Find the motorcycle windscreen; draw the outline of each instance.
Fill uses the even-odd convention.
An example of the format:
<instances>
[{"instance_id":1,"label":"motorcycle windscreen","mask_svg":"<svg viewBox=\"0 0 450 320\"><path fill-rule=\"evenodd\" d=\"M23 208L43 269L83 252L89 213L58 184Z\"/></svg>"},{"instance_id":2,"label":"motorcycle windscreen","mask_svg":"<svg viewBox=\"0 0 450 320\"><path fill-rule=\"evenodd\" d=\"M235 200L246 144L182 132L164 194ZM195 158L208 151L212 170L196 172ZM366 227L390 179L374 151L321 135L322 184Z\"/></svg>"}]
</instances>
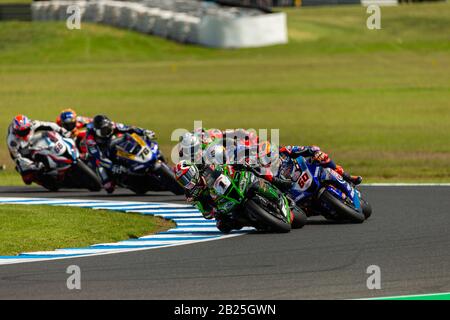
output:
<instances>
[{"instance_id":1,"label":"motorcycle windscreen","mask_svg":"<svg viewBox=\"0 0 450 320\"><path fill-rule=\"evenodd\" d=\"M123 158L129 160L134 160L139 153L141 152L142 148L142 147L133 137L129 135L125 135L116 143L117 155L118 157Z\"/></svg>"}]
</instances>

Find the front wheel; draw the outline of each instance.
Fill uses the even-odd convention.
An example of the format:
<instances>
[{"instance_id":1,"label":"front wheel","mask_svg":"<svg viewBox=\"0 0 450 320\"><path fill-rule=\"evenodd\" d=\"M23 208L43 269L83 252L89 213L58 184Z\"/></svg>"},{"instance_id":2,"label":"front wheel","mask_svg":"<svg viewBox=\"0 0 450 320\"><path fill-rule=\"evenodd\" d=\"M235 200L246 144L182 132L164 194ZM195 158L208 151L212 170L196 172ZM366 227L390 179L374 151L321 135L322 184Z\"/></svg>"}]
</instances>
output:
<instances>
[{"instance_id":1,"label":"front wheel","mask_svg":"<svg viewBox=\"0 0 450 320\"><path fill-rule=\"evenodd\" d=\"M339 218L339 220L343 220L348 221L355 223L362 223L365 219L365 215L347 205L332 195L329 191L326 190L322 192L319 198L319 201L326 204L326 206L333 210Z\"/></svg>"},{"instance_id":2,"label":"front wheel","mask_svg":"<svg viewBox=\"0 0 450 320\"><path fill-rule=\"evenodd\" d=\"M364 215L366 220L369 219L372 214L372 208L369 202L368 203L365 199L361 198L361 204L363 212Z\"/></svg>"},{"instance_id":3,"label":"front wheel","mask_svg":"<svg viewBox=\"0 0 450 320\"><path fill-rule=\"evenodd\" d=\"M177 182L174 174L170 168L163 162L162 161L159 167L156 172L156 174L160 177L161 181L170 191L176 195L182 195L184 194L184 190L182 186Z\"/></svg>"},{"instance_id":4,"label":"front wheel","mask_svg":"<svg viewBox=\"0 0 450 320\"><path fill-rule=\"evenodd\" d=\"M272 231L279 233L286 233L290 232L291 228L291 224L285 220L287 219L279 215L275 215L269 212L264 208L258 204L258 202L253 199L247 202L246 208L250 215L255 218L265 226L266 226Z\"/></svg>"},{"instance_id":5,"label":"front wheel","mask_svg":"<svg viewBox=\"0 0 450 320\"><path fill-rule=\"evenodd\" d=\"M83 187L87 188L89 191L96 192L101 191L102 187L101 183L97 175L96 174L88 165L81 161L80 161L75 164L76 169L76 172L80 174L79 178Z\"/></svg>"}]
</instances>

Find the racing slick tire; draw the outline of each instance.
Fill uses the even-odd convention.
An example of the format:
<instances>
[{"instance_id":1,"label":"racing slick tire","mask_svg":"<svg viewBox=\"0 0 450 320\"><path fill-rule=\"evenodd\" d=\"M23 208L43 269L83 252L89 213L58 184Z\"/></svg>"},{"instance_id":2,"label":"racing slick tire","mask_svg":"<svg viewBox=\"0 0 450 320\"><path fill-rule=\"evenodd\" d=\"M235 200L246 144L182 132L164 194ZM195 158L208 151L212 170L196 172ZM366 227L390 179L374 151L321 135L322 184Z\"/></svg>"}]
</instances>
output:
<instances>
[{"instance_id":1,"label":"racing slick tire","mask_svg":"<svg viewBox=\"0 0 450 320\"><path fill-rule=\"evenodd\" d=\"M369 219L372 214L372 208L369 202L368 202L363 198L361 198L361 205L363 210L363 214L364 214L366 220Z\"/></svg>"},{"instance_id":2,"label":"racing slick tire","mask_svg":"<svg viewBox=\"0 0 450 320\"><path fill-rule=\"evenodd\" d=\"M160 178L162 182L167 188L169 190L176 195L184 195L184 190L182 186L177 182L174 174L172 170L163 162L161 162L159 167L156 172L156 173Z\"/></svg>"},{"instance_id":3,"label":"racing slick tire","mask_svg":"<svg viewBox=\"0 0 450 320\"><path fill-rule=\"evenodd\" d=\"M86 188L90 191L92 192L96 192L101 191L102 187L100 180L96 173L86 164L82 161L78 161L75 166L76 168L76 172L80 174L80 178L82 186Z\"/></svg>"},{"instance_id":4,"label":"racing slick tire","mask_svg":"<svg viewBox=\"0 0 450 320\"><path fill-rule=\"evenodd\" d=\"M246 208L250 213L253 217L255 217L265 225L269 227L271 231L278 233L287 233L291 231L291 224L286 221L280 217L276 217L276 216L270 213L260 206L256 200L252 199L248 200Z\"/></svg>"},{"instance_id":5,"label":"racing slick tire","mask_svg":"<svg viewBox=\"0 0 450 320\"><path fill-rule=\"evenodd\" d=\"M298 229L303 228L306 224L308 219L306 213L300 208L296 207L292 210L293 214L293 220L291 224L292 229Z\"/></svg>"},{"instance_id":6,"label":"racing slick tire","mask_svg":"<svg viewBox=\"0 0 450 320\"><path fill-rule=\"evenodd\" d=\"M349 221L353 223L361 223L365 221L365 215L361 212L358 211L343 203L326 190L324 190L319 197L319 201L326 203L335 210L336 214L338 215L341 220Z\"/></svg>"}]
</instances>

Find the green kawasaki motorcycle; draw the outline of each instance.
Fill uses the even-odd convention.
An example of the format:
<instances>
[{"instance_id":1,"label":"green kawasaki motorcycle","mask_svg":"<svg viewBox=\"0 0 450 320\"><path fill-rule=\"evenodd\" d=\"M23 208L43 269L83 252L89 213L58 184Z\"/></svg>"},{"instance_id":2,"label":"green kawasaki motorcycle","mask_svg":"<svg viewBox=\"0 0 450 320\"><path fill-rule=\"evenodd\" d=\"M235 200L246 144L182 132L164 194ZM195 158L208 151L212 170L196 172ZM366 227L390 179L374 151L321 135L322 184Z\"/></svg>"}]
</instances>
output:
<instances>
[{"instance_id":1,"label":"green kawasaki motorcycle","mask_svg":"<svg viewBox=\"0 0 450 320\"><path fill-rule=\"evenodd\" d=\"M207 170L204 175L208 187L211 191L211 195L214 199L218 214L225 215L231 215L243 226L250 226L262 231L284 233L288 232L293 228L302 228L306 223L307 218L305 213L299 209L291 209L289 201L284 194L269 182L258 177L251 172L244 170L235 170L232 166L224 165L215 168L217 170Z\"/></svg>"}]
</instances>

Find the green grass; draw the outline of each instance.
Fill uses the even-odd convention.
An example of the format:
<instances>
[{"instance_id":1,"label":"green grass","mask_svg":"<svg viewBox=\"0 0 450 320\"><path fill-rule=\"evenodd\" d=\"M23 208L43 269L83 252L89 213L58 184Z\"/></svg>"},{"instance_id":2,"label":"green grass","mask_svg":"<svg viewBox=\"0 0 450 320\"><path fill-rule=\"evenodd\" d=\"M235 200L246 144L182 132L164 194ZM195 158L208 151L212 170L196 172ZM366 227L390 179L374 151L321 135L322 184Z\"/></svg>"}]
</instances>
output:
<instances>
[{"instance_id":1,"label":"green grass","mask_svg":"<svg viewBox=\"0 0 450 320\"><path fill-rule=\"evenodd\" d=\"M280 128L282 144L315 144L330 152L333 158L352 172L363 175L369 181L450 181L450 5L444 3L382 8L382 30L372 31L365 28L366 10L359 6L349 6L293 9L288 12L290 44L283 46L238 50L219 50L178 44L154 37L98 25L83 24L80 31L68 31L62 23L0 23L0 131L5 132L9 121L18 111L39 119L53 120L62 107L70 106L87 115L106 113L117 120L154 129L158 133L164 152L169 153L173 145L169 137L174 128L192 128L194 120L203 120L204 126L222 128L248 127L259 128ZM6 162L11 168L4 141L0 142L0 162Z\"/></svg>"},{"instance_id":2,"label":"green grass","mask_svg":"<svg viewBox=\"0 0 450 320\"><path fill-rule=\"evenodd\" d=\"M61 248L82 247L99 243L115 242L132 238L136 238L172 228L174 223L162 219L136 214L131 214L76 208L45 206L0 205L0 255L15 255L22 252L45 251Z\"/></svg>"}]
</instances>

